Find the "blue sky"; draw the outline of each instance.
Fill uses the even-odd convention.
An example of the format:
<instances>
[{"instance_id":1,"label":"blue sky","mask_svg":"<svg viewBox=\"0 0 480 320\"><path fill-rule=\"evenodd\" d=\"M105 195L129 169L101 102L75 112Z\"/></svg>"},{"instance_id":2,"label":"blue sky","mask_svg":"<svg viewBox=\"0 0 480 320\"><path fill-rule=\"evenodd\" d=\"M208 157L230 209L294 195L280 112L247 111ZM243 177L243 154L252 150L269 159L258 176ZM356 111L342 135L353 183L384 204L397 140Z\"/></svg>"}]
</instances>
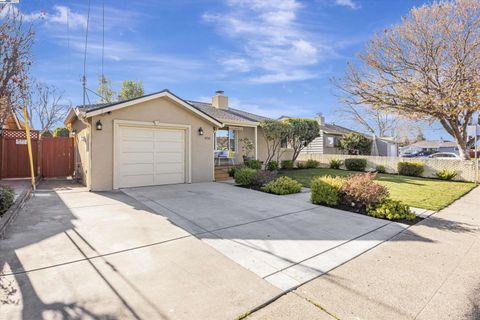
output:
<instances>
[{"instance_id":1,"label":"blue sky","mask_svg":"<svg viewBox=\"0 0 480 320\"><path fill-rule=\"evenodd\" d=\"M374 34L395 23L413 7L421 5L426 1L402 0L270 0L235 0L117 1L105 0L105 42L104 73L118 89L122 79L142 80L146 93L167 89L186 99L208 100L215 90L222 89L229 98L232 106L271 117L283 115L312 117L321 111L328 121L350 126L338 113L338 93L329 79L342 76L347 61L355 61L355 55ZM65 90L67 98L75 105L82 102L81 78L82 74L88 1L56 1L52 0L30 1L20 0L19 7L27 20L33 23L37 35L34 51L33 73L37 79ZM102 42L102 0L91 0L91 7L87 62L88 88L96 90L101 72ZM442 130L426 128L428 138L448 137ZM97 98L91 93L90 98L93 103Z\"/></svg>"}]
</instances>

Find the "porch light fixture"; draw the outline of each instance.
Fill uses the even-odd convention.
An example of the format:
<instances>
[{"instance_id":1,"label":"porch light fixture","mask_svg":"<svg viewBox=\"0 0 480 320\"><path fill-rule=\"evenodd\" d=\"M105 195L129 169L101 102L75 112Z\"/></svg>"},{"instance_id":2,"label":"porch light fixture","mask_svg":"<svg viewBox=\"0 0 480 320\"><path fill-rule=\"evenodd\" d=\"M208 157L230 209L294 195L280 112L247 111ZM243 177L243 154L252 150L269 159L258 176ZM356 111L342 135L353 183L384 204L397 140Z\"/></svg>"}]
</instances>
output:
<instances>
[{"instance_id":1,"label":"porch light fixture","mask_svg":"<svg viewBox=\"0 0 480 320\"><path fill-rule=\"evenodd\" d=\"M99 119L96 123L96 130L102 130L103 125L102 124L100 120Z\"/></svg>"},{"instance_id":2,"label":"porch light fixture","mask_svg":"<svg viewBox=\"0 0 480 320\"><path fill-rule=\"evenodd\" d=\"M204 131L202 127L201 126L198 130L198 134L201 136L204 135Z\"/></svg>"}]
</instances>

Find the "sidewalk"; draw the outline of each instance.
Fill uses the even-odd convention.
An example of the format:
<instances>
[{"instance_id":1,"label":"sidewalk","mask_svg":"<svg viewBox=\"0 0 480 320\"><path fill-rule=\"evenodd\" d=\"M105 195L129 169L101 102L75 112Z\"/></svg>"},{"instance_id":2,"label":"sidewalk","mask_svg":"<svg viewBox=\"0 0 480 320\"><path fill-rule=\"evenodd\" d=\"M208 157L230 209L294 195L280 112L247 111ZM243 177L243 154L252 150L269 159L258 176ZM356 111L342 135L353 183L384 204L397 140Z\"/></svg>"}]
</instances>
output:
<instances>
[{"instance_id":1,"label":"sidewalk","mask_svg":"<svg viewBox=\"0 0 480 320\"><path fill-rule=\"evenodd\" d=\"M251 315L248 319L389 319L480 319L480 188L476 188L464 197L445 209L400 234L370 251L323 276L306 284ZM283 312L286 308L290 310L288 315ZM311 316L314 308L316 316Z\"/></svg>"}]
</instances>

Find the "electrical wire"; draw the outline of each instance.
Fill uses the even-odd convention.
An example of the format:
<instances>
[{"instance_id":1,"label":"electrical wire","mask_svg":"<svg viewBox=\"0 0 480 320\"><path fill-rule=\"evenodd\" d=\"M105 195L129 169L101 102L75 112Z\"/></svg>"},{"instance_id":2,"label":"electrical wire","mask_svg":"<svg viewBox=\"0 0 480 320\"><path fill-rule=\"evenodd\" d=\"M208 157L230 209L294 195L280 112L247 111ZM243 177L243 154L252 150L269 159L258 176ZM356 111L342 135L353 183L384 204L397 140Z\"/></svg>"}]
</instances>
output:
<instances>
[{"instance_id":1,"label":"electrical wire","mask_svg":"<svg viewBox=\"0 0 480 320\"><path fill-rule=\"evenodd\" d=\"M87 57L88 39L88 35L90 18L91 0L88 0L87 22L86 26L85 43L84 56L83 75L83 80L82 78L84 95L83 101L84 107L85 105L85 95L88 99L88 95L86 93L86 67Z\"/></svg>"}]
</instances>

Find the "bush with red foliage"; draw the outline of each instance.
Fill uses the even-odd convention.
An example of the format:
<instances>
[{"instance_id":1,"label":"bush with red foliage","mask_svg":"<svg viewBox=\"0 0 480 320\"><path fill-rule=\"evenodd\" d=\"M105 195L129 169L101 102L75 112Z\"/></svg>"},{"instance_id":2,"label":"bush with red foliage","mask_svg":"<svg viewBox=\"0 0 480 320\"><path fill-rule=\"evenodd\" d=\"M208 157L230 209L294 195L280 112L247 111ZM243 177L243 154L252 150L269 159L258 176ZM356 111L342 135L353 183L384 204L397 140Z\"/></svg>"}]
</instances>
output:
<instances>
[{"instance_id":1,"label":"bush with red foliage","mask_svg":"<svg viewBox=\"0 0 480 320\"><path fill-rule=\"evenodd\" d=\"M369 208L376 205L389 196L389 193L386 187L374 182L376 174L374 173L366 173L364 174L358 174L350 176L343 185L340 190L342 202L343 205L354 208L363 213Z\"/></svg>"}]
</instances>

